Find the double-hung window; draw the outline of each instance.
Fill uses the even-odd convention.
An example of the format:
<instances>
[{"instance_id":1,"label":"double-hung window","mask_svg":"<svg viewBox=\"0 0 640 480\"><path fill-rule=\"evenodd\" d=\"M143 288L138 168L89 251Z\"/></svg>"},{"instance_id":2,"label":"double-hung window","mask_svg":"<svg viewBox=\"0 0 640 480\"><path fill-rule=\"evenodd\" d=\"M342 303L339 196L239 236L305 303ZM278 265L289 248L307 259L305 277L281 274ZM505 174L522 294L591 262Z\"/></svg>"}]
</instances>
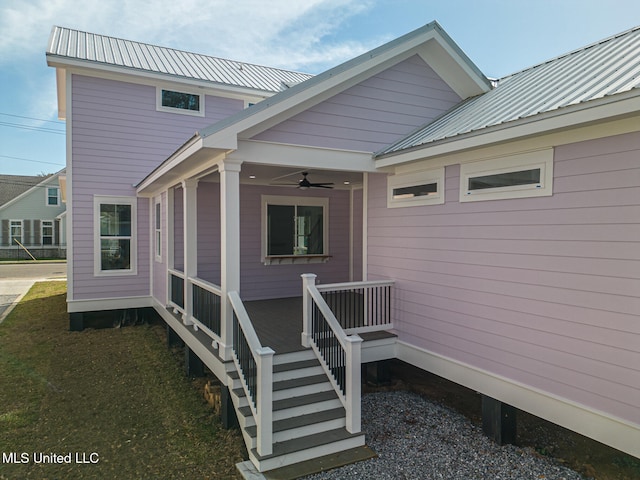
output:
<instances>
[{"instance_id":1,"label":"double-hung window","mask_svg":"<svg viewBox=\"0 0 640 480\"><path fill-rule=\"evenodd\" d=\"M14 246L18 245L18 242L23 243L23 224L22 220L10 220L10 246Z\"/></svg>"},{"instance_id":2,"label":"double-hung window","mask_svg":"<svg viewBox=\"0 0 640 480\"><path fill-rule=\"evenodd\" d=\"M46 246L53 245L54 232L54 228L53 221L49 220L42 220L41 225L41 233L42 245Z\"/></svg>"},{"instance_id":3,"label":"double-hung window","mask_svg":"<svg viewBox=\"0 0 640 480\"><path fill-rule=\"evenodd\" d=\"M326 260L328 253L328 198L306 197L262 196L263 208L263 256L265 263L295 263L299 260L308 261L312 258Z\"/></svg>"},{"instance_id":4,"label":"double-hung window","mask_svg":"<svg viewBox=\"0 0 640 480\"><path fill-rule=\"evenodd\" d=\"M161 204L159 201L155 203L154 216L154 228L155 250L155 257L156 261L162 261L162 241L161 218Z\"/></svg>"},{"instance_id":5,"label":"double-hung window","mask_svg":"<svg viewBox=\"0 0 640 480\"><path fill-rule=\"evenodd\" d=\"M129 197L105 197L95 196L94 201L94 217L95 247L94 268L96 274L113 274L136 273L136 199Z\"/></svg>"},{"instance_id":6,"label":"double-hung window","mask_svg":"<svg viewBox=\"0 0 640 480\"><path fill-rule=\"evenodd\" d=\"M59 204L59 188L55 187L47 187L46 190L46 205L51 206L58 206Z\"/></svg>"}]
</instances>

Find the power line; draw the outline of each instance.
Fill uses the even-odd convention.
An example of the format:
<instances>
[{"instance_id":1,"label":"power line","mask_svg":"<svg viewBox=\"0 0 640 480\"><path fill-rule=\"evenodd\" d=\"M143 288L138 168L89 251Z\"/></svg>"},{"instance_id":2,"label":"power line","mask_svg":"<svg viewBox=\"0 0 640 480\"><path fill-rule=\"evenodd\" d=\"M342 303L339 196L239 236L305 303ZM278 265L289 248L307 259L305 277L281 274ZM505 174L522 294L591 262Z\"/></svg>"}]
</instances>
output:
<instances>
[{"instance_id":1,"label":"power line","mask_svg":"<svg viewBox=\"0 0 640 480\"><path fill-rule=\"evenodd\" d=\"M7 122L0 122L0 126L5 126L14 128L18 128L32 131L36 131L44 133L52 133L61 135L65 135L66 132L58 130L51 129L44 127L40 127L30 126L18 124Z\"/></svg>"},{"instance_id":2,"label":"power line","mask_svg":"<svg viewBox=\"0 0 640 480\"><path fill-rule=\"evenodd\" d=\"M37 121L49 122L52 123L64 125L65 123L64 121L56 120L50 120L37 118L18 115L1 112L0 111L0 115L10 116L12 117L26 119Z\"/></svg>"},{"instance_id":3,"label":"power line","mask_svg":"<svg viewBox=\"0 0 640 480\"><path fill-rule=\"evenodd\" d=\"M35 160L19 157L10 156L4 155L0 155L0 157L5 158L24 161L47 164L56 165L60 167L64 167L64 164L60 164L60 163Z\"/></svg>"}]
</instances>

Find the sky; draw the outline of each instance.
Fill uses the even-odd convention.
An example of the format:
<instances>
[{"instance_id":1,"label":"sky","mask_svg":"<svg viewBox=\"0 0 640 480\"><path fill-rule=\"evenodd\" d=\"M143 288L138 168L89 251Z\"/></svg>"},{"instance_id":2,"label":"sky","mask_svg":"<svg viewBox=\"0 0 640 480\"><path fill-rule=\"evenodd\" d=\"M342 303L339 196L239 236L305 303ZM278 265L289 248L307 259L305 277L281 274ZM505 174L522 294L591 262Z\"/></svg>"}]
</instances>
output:
<instances>
[{"instance_id":1,"label":"sky","mask_svg":"<svg viewBox=\"0 0 640 480\"><path fill-rule=\"evenodd\" d=\"M56 172L65 166L65 124L57 118L55 70L46 65L45 53L51 29L54 25L246 62L316 74L422 26L435 19L488 78L499 78L640 25L640 0L463 0L92 0L0 0L0 174L33 175Z\"/></svg>"}]
</instances>

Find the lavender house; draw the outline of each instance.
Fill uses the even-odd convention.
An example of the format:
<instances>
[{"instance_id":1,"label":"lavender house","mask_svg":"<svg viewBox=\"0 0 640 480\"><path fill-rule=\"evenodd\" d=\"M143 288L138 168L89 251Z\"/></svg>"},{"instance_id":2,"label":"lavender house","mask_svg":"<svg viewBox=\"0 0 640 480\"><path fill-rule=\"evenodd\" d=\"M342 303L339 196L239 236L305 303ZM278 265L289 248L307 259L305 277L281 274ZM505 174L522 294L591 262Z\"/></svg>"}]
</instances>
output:
<instances>
[{"instance_id":1,"label":"lavender house","mask_svg":"<svg viewBox=\"0 0 640 480\"><path fill-rule=\"evenodd\" d=\"M55 27L46 53L49 66L56 67L60 116L67 119L68 310L75 329L88 311L153 308L186 345L193 359L204 363L220 380L239 420L255 469L263 471L363 445L360 427L360 364L397 358L481 392L489 407L522 409L640 457L640 88L640 29L634 29L496 81L489 81L435 22L315 77Z\"/></svg>"}]
</instances>

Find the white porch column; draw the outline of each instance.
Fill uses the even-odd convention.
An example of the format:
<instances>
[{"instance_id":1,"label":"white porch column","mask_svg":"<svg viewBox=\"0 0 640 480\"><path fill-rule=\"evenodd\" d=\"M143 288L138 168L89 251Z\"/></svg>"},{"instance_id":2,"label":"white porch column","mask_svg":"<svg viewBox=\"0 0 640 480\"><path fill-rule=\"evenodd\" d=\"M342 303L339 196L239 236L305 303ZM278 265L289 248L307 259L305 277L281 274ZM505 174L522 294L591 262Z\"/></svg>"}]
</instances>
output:
<instances>
[{"instance_id":1,"label":"white porch column","mask_svg":"<svg viewBox=\"0 0 640 480\"><path fill-rule=\"evenodd\" d=\"M182 182L183 194L183 219L184 257L185 291L185 317L182 322L186 325L193 325L193 286L188 279L197 276L198 253L197 248L197 191L198 179L189 179Z\"/></svg>"},{"instance_id":2,"label":"white porch column","mask_svg":"<svg viewBox=\"0 0 640 480\"><path fill-rule=\"evenodd\" d=\"M220 355L225 360L231 360L233 311L231 304L228 298L228 293L232 291L240 292L240 189L239 176L242 161L225 160L219 164L220 184L221 232L221 290L222 294L221 309L221 338L223 342L220 346Z\"/></svg>"}]
</instances>

